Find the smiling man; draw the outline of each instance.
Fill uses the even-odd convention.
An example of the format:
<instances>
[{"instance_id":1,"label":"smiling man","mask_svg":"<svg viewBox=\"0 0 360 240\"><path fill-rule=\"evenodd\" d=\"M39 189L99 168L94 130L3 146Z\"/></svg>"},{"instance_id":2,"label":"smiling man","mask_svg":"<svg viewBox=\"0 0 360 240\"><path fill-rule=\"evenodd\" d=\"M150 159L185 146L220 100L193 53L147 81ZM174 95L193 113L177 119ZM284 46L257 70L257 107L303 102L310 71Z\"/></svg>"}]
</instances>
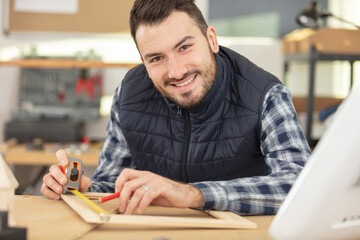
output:
<instances>
[{"instance_id":1,"label":"smiling man","mask_svg":"<svg viewBox=\"0 0 360 240\"><path fill-rule=\"evenodd\" d=\"M218 52L219 48L216 37L215 28L209 27L205 37L199 28L194 27L194 20L188 16L185 12L175 12L157 26L147 25L139 25L135 36L138 48L150 78L153 82L156 89L165 97L184 108L192 108L201 102L210 90L215 80L216 74L216 66L214 54Z\"/></svg>"},{"instance_id":2,"label":"smiling man","mask_svg":"<svg viewBox=\"0 0 360 240\"><path fill-rule=\"evenodd\" d=\"M207 25L200 11L192 0L136 0L131 11L130 21L131 33L140 53L143 63L129 71L115 93L104 147L99 160L99 165L92 179L83 176L80 190L107 192L122 191L119 200L119 208L122 213L131 214L136 210L142 214L150 204L166 206L227 210L243 214L275 214L310 155L310 150L298 123L289 92L276 77L258 67L236 52L218 45L215 28ZM61 150L56 153L60 164L52 166L49 173L44 178L42 193L52 199L59 199L62 187L67 182L59 167L67 165L68 159L65 151Z\"/></svg>"}]
</instances>

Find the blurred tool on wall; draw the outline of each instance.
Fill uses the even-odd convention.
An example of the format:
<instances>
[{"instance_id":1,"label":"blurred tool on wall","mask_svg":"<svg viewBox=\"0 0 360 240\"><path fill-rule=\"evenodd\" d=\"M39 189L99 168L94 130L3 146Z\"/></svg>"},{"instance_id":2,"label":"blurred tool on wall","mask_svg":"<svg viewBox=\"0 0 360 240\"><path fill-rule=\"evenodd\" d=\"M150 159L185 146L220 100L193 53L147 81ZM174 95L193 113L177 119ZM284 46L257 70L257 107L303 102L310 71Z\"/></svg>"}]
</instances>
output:
<instances>
[{"instance_id":1,"label":"blurred tool on wall","mask_svg":"<svg viewBox=\"0 0 360 240\"><path fill-rule=\"evenodd\" d=\"M36 138L39 138L46 142L73 142L80 141L84 136L84 123L88 121L95 120L99 117L100 100L103 93L103 74L101 69L95 69L85 68L81 69L75 68L63 68L60 66L57 68L21 68L20 73L19 93L18 102L18 109L12 112L12 119L5 124L4 136L5 140L12 138L16 138L20 143L29 142ZM22 57L29 60L40 59L45 60L47 59L63 61L71 60L88 61L97 61L101 59L93 50L89 50L86 54L78 53L74 56L39 56L36 52L36 48L33 47L29 54Z\"/></svg>"}]
</instances>

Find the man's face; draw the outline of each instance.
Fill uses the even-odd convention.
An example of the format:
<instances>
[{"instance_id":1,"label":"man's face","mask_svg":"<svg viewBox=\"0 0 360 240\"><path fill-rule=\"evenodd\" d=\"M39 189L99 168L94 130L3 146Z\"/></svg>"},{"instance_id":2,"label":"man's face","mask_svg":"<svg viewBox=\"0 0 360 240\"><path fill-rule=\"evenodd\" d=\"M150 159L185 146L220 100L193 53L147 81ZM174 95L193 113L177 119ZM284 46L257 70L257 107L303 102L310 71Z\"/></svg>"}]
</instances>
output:
<instances>
[{"instance_id":1,"label":"man's face","mask_svg":"<svg viewBox=\"0 0 360 240\"><path fill-rule=\"evenodd\" d=\"M158 25L147 25L141 24L136 33L136 42L143 61L150 77L156 89L164 96L183 108L190 108L195 106L203 100L209 91L215 80L216 76L216 64L214 55L219 49L214 28L210 26L207 31L207 37L204 36L195 21L184 12L174 11L170 16Z\"/></svg>"}]
</instances>

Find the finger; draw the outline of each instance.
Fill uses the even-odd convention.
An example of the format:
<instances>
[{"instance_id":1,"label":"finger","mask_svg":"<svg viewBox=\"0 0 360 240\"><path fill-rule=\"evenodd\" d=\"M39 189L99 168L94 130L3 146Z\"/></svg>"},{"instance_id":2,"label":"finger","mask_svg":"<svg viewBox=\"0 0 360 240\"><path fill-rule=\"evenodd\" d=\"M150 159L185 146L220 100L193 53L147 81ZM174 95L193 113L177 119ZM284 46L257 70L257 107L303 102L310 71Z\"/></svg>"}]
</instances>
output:
<instances>
[{"instance_id":1,"label":"finger","mask_svg":"<svg viewBox=\"0 0 360 240\"><path fill-rule=\"evenodd\" d=\"M80 186L79 189L80 187L79 191L83 192L88 191L89 188L92 184L92 180L90 178L83 175L80 182Z\"/></svg>"},{"instance_id":2,"label":"finger","mask_svg":"<svg viewBox=\"0 0 360 240\"><path fill-rule=\"evenodd\" d=\"M59 200L61 197L59 196L61 195L54 192L50 189L48 187L45 183L43 183L41 189L41 193L45 196L51 199L55 200Z\"/></svg>"},{"instance_id":3,"label":"finger","mask_svg":"<svg viewBox=\"0 0 360 240\"><path fill-rule=\"evenodd\" d=\"M131 215L134 211L142 199L145 194L145 190L141 187L140 186L134 193L131 199L128 204L128 205L124 214L127 215Z\"/></svg>"},{"instance_id":4,"label":"finger","mask_svg":"<svg viewBox=\"0 0 360 240\"><path fill-rule=\"evenodd\" d=\"M65 174L61 171L60 167L56 165L52 165L49 170L50 173L56 181L62 185L66 184L67 180L67 178Z\"/></svg>"},{"instance_id":5,"label":"finger","mask_svg":"<svg viewBox=\"0 0 360 240\"><path fill-rule=\"evenodd\" d=\"M65 150L61 149L56 152L56 157L58 158L60 166L65 167L63 166L67 166L69 162L67 152Z\"/></svg>"},{"instance_id":6,"label":"finger","mask_svg":"<svg viewBox=\"0 0 360 240\"><path fill-rule=\"evenodd\" d=\"M50 173L47 173L43 178L43 184L44 184L50 189L54 192L58 194L61 194L63 189L62 185L58 183Z\"/></svg>"},{"instance_id":7,"label":"finger","mask_svg":"<svg viewBox=\"0 0 360 240\"><path fill-rule=\"evenodd\" d=\"M146 173L145 171L141 171L128 168L126 168L122 170L115 183L115 192L123 191L122 190L122 188L126 181L142 176Z\"/></svg>"},{"instance_id":8,"label":"finger","mask_svg":"<svg viewBox=\"0 0 360 240\"><path fill-rule=\"evenodd\" d=\"M159 194L155 192L155 191L151 189L153 188L149 188L149 190L145 192L144 196L142 198L138 208L137 213L142 214L144 213L147 208L153 201L153 200L157 198Z\"/></svg>"},{"instance_id":9,"label":"finger","mask_svg":"<svg viewBox=\"0 0 360 240\"><path fill-rule=\"evenodd\" d=\"M128 200L131 196L132 198L133 193L138 189L145 183L145 179L140 178L136 178L126 182L123 187L119 198L119 209L121 213L124 213L127 208Z\"/></svg>"}]
</instances>

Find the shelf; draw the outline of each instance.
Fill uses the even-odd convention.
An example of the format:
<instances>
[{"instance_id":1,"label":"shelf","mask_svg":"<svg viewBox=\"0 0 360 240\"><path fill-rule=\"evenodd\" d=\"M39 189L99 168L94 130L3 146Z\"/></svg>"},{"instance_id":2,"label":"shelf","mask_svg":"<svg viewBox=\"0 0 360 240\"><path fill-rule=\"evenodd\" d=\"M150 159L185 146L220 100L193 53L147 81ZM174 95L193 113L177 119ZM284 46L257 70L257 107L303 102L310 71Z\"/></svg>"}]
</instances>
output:
<instances>
[{"instance_id":1,"label":"shelf","mask_svg":"<svg viewBox=\"0 0 360 240\"><path fill-rule=\"evenodd\" d=\"M55 154L56 150L60 145L56 143L44 143L44 150L27 150L27 144L18 144L10 146L4 142L4 144L0 144L0 148L5 156L6 161L10 164L36 165L42 165L49 166L58 163L58 161ZM86 166L97 166L100 152L101 148L94 144L92 144L90 150L83 152L80 151L77 155L73 153L69 155L73 157L81 158ZM62 148L67 148L69 144L64 144ZM77 147L78 149L81 147Z\"/></svg>"},{"instance_id":2,"label":"shelf","mask_svg":"<svg viewBox=\"0 0 360 240\"><path fill-rule=\"evenodd\" d=\"M72 60L65 60L45 59L25 59L21 60L0 61L0 65L6 65L27 68L83 68L119 68L121 67L130 69L139 64L135 63L108 63L97 61Z\"/></svg>"},{"instance_id":3,"label":"shelf","mask_svg":"<svg viewBox=\"0 0 360 240\"><path fill-rule=\"evenodd\" d=\"M360 57L360 53L345 54L335 53L321 53L317 51L312 52L314 53L308 52L310 53L293 53L284 55L284 60L287 61L307 61L311 58L315 60L326 61L359 61ZM309 55L312 54L314 55Z\"/></svg>"},{"instance_id":4,"label":"shelf","mask_svg":"<svg viewBox=\"0 0 360 240\"><path fill-rule=\"evenodd\" d=\"M350 88L353 84L354 72L354 64L356 61L360 61L360 54L356 51L352 54L348 54L347 52L341 53L326 53L318 51L315 45L310 46L310 52L304 54L303 52L286 54L284 57L284 80L286 83L286 77L289 70L289 66L290 62L295 61L304 61L308 62L309 66L309 76L308 85L307 104L306 109L307 117L305 131L305 135L309 143L310 147L314 147L316 143L311 137L312 127L312 119L314 107L315 93L314 89L315 83L315 73L316 63L319 61L345 61L349 62L350 66Z\"/></svg>"}]
</instances>

